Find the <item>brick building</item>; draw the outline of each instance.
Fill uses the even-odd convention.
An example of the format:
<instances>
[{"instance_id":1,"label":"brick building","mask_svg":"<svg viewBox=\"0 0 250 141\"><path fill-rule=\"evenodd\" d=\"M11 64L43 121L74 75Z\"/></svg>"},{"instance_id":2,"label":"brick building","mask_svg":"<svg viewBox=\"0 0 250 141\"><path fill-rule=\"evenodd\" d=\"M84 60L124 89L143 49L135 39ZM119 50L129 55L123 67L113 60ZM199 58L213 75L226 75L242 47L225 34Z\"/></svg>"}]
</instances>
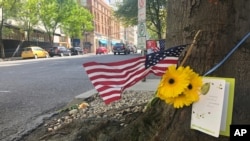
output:
<instances>
[{"instance_id":1,"label":"brick building","mask_svg":"<svg viewBox=\"0 0 250 141\"><path fill-rule=\"evenodd\" d=\"M121 42L120 33L121 33L120 26L120 22L114 18L113 13L113 9L103 0L79 0L79 3L83 6L90 10L94 17L94 21L93 22L94 26L94 30L95 31L91 32L84 33L84 37L82 41L83 44L82 44L84 48L88 48L90 53L91 52L95 52L96 48L100 46L104 46L111 50L112 45L113 45L117 42Z\"/></svg>"}]
</instances>

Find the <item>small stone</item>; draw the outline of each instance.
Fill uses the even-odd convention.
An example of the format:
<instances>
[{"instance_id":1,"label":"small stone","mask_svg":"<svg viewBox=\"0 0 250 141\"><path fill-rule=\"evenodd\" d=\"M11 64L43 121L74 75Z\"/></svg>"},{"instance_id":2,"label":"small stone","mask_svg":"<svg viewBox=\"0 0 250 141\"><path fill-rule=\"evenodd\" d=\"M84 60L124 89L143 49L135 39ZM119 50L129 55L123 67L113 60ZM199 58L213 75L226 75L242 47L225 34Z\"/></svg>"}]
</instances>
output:
<instances>
[{"instance_id":1,"label":"small stone","mask_svg":"<svg viewBox=\"0 0 250 141\"><path fill-rule=\"evenodd\" d=\"M48 128L49 133L50 132L53 131L53 128Z\"/></svg>"},{"instance_id":2,"label":"small stone","mask_svg":"<svg viewBox=\"0 0 250 141\"><path fill-rule=\"evenodd\" d=\"M54 126L54 130L57 130L59 128L56 126Z\"/></svg>"},{"instance_id":3,"label":"small stone","mask_svg":"<svg viewBox=\"0 0 250 141\"><path fill-rule=\"evenodd\" d=\"M87 116L87 114L84 114L80 117L82 118L86 118Z\"/></svg>"},{"instance_id":4,"label":"small stone","mask_svg":"<svg viewBox=\"0 0 250 141\"><path fill-rule=\"evenodd\" d=\"M70 118L69 116L65 116L64 120L65 119L66 120Z\"/></svg>"},{"instance_id":5,"label":"small stone","mask_svg":"<svg viewBox=\"0 0 250 141\"><path fill-rule=\"evenodd\" d=\"M71 119L66 120L69 122L67 123L70 123L74 120Z\"/></svg>"},{"instance_id":6,"label":"small stone","mask_svg":"<svg viewBox=\"0 0 250 141\"><path fill-rule=\"evenodd\" d=\"M73 109L69 111L69 115L73 115L77 114L78 110L77 109Z\"/></svg>"},{"instance_id":7,"label":"small stone","mask_svg":"<svg viewBox=\"0 0 250 141\"><path fill-rule=\"evenodd\" d=\"M56 127L60 128L62 125L60 124Z\"/></svg>"}]
</instances>

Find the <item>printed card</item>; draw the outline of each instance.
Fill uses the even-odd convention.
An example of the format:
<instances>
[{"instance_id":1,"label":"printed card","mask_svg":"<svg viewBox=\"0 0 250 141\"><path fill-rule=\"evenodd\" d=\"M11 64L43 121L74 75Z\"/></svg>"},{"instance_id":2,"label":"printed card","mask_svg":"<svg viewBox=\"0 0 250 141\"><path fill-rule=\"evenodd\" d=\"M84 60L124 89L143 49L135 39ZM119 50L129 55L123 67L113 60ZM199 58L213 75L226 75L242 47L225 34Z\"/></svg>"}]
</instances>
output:
<instances>
[{"instance_id":1,"label":"printed card","mask_svg":"<svg viewBox=\"0 0 250 141\"><path fill-rule=\"evenodd\" d=\"M203 84L200 96L200 100L192 105L191 125L191 129L195 129L215 137L219 137L220 133L222 135L229 136L230 126L232 118L232 111L234 87L234 79L230 78L223 78L207 77L203 77Z\"/></svg>"}]
</instances>

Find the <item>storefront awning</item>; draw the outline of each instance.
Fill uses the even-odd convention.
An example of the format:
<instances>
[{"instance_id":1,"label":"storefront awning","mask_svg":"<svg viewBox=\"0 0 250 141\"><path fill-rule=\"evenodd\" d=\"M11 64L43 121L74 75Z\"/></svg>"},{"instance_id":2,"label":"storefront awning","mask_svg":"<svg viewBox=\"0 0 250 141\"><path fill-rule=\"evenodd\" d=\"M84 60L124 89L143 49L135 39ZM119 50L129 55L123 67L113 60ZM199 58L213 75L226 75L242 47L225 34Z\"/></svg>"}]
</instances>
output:
<instances>
[{"instance_id":1,"label":"storefront awning","mask_svg":"<svg viewBox=\"0 0 250 141\"><path fill-rule=\"evenodd\" d=\"M107 40L102 39L98 41L101 43L102 44L107 44Z\"/></svg>"},{"instance_id":2,"label":"storefront awning","mask_svg":"<svg viewBox=\"0 0 250 141\"><path fill-rule=\"evenodd\" d=\"M113 41L111 42L113 46L114 45L117 43Z\"/></svg>"}]
</instances>

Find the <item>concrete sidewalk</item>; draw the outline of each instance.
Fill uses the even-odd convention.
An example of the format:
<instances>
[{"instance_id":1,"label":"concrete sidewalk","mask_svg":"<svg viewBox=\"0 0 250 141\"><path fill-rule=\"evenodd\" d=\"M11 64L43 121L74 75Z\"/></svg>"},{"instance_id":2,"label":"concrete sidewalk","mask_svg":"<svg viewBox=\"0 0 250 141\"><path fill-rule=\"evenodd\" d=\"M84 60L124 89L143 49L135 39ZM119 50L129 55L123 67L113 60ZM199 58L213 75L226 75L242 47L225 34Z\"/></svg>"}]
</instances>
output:
<instances>
[{"instance_id":1,"label":"concrete sidewalk","mask_svg":"<svg viewBox=\"0 0 250 141\"><path fill-rule=\"evenodd\" d=\"M160 79L146 79L146 81L144 82L141 81L136 84L133 86L125 90L143 91L156 91L157 88L160 81ZM91 90L86 92L79 95L74 98L78 99L85 99L97 93L98 92L94 89Z\"/></svg>"},{"instance_id":2,"label":"concrete sidewalk","mask_svg":"<svg viewBox=\"0 0 250 141\"><path fill-rule=\"evenodd\" d=\"M20 57L8 57L6 58L2 59L4 58L0 58L0 62L12 61L21 60L25 60ZM89 56L96 55L95 53L87 53L83 55L85 57ZM51 58L58 58L58 59L62 57L57 56L55 57L48 57ZM81 57L81 55L73 55L71 56L75 56L78 57L76 56ZM31 60L33 59L28 59Z\"/></svg>"}]
</instances>

